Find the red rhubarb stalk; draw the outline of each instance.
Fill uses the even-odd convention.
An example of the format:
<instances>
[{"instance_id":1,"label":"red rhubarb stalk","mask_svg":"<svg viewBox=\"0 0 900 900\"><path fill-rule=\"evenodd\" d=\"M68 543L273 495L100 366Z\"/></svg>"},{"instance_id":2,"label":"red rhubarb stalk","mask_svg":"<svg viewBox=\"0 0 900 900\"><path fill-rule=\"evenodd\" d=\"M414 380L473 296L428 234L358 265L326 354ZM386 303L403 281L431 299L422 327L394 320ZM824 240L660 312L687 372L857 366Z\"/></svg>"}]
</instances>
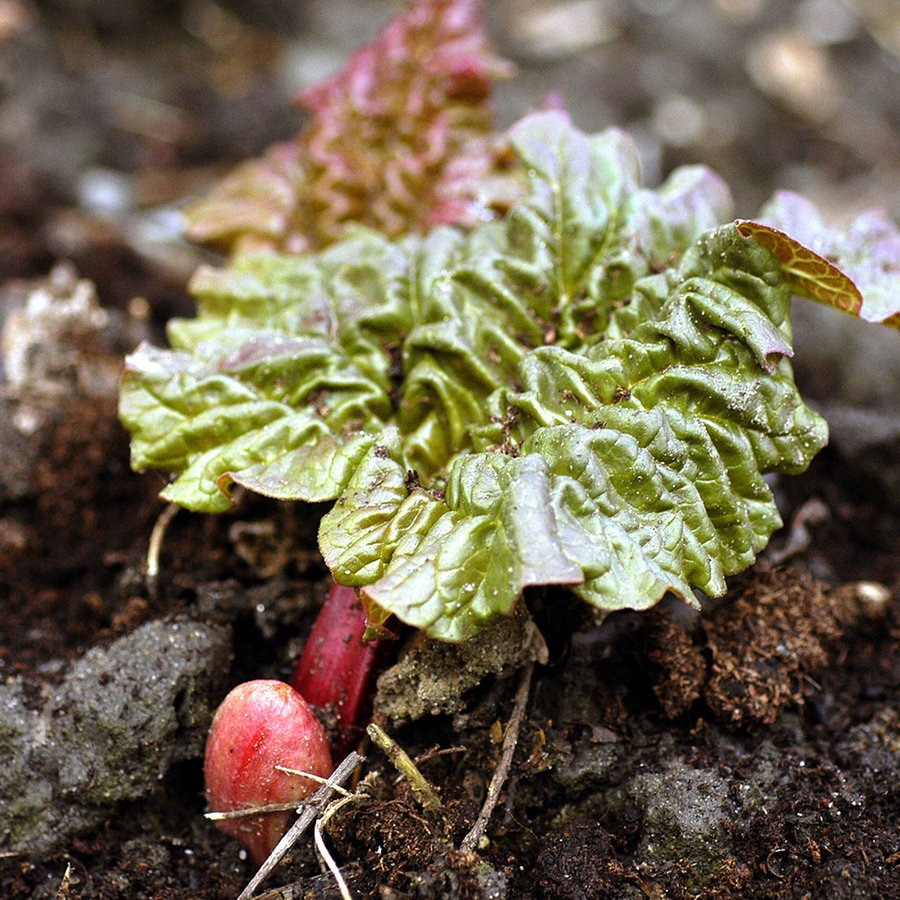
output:
<instances>
[{"instance_id":1,"label":"red rhubarb stalk","mask_svg":"<svg viewBox=\"0 0 900 900\"><path fill-rule=\"evenodd\" d=\"M335 758L341 758L351 750L362 734L370 713L375 681L395 642L383 639L368 641L362 640L367 627L365 608L354 588L333 584L313 627L293 676L291 684L310 704L334 716L336 734L331 738Z\"/></svg>"}]
</instances>

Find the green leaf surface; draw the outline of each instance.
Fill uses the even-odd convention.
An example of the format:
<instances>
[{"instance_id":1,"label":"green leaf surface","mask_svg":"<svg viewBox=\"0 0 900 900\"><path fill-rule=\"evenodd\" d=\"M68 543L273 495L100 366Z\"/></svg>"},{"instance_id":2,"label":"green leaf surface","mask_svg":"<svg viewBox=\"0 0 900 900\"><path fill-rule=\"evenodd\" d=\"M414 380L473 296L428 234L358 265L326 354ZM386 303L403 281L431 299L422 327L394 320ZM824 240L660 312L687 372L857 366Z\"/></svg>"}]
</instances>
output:
<instances>
[{"instance_id":1,"label":"green leaf surface","mask_svg":"<svg viewBox=\"0 0 900 900\"><path fill-rule=\"evenodd\" d=\"M801 471L827 439L824 422L802 404L790 372L790 285L776 256L729 225L730 201L722 182L701 168L681 169L656 191L640 187L634 147L620 131L583 135L559 112L528 116L509 137L528 176L529 190L504 221L487 223L467 234L447 228L395 241L361 229L319 254L302 257L242 256L224 270L202 270L193 283L200 310L197 319L171 323L171 351L142 347L129 360L121 397L122 418L133 433L133 465L168 469L176 475L165 496L194 509L222 510L231 482L277 498L335 501L321 525L319 546L336 580L359 587L370 609L392 614L440 639L462 641L497 616L511 613L527 587L563 584L600 609L647 608L670 590L692 603L694 589L721 594L725 576L749 565L781 522L764 474Z\"/></svg>"}]
</instances>

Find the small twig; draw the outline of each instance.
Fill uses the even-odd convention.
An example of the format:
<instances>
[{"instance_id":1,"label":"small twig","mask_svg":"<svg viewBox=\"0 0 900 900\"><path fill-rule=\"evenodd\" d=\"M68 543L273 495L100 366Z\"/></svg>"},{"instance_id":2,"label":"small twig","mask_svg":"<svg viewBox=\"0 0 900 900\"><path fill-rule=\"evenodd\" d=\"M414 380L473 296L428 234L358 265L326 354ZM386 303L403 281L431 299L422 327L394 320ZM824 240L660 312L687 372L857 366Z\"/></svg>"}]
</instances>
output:
<instances>
[{"instance_id":1,"label":"small twig","mask_svg":"<svg viewBox=\"0 0 900 900\"><path fill-rule=\"evenodd\" d=\"M280 765L275 765L275 769L284 773L299 776L316 782L322 785L328 785L336 792L345 797L354 796L354 793L335 783L331 777L324 778L313 773Z\"/></svg>"},{"instance_id":2,"label":"small twig","mask_svg":"<svg viewBox=\"0 0 900 900\"><path fill-rule=\"evenodd\" d=\"M371 740L387 755L388 759L401 775L408 782L416 800L424 809L441 807L442 802L432 786L423 776L407 753L388 735L377 725L373 723L367 727L367 733Z\"/></svg>"},{"instance_id":3,"label":"small twig","mask_svg":"<svg viewBox=\"0 0 900 900\"><path fill-rule=\"evenodd\" d=\"M418 754L415 761L417 765L448 755L463 753L467 753L467 747L460 745L444 748L433 747L420 754Z\"/></svg>"},{"instance_id":4,"label":"small twig","mask_svg":"<svg viewBox=\"0 0 900 900\"><path fill-rule=\"evenodd\" d=\"M298 818L288 830L236 900L250 900L254 892L303 833L313 822L326 802L330 801L336 788L344 783L363 760L361 755L353 751L338 765L327 782L306 802Z\"/></svg>"},{"instance_id":5,"label":"small twig","mask_svg":"<svg viewBox=\"0 0 900 900\"><path fill-rule=\"evenodd\" d=\"M324 813L316 822L314 829L314 841L317 849L336 882L343 900L353 900L340 870L325 844L322 832L327 822L335 812L348 803L357 800L359 795L350 794L330 804Z\"/></svg>"},{"instance_id":6,"label":"small twig","mask_svg":"<svg viewBox=\"0 0 900 900\"><path fill-rule=\"evenodd\" d=\"M265 815L277 812L292 811L298 811L308 805L310 801L300 801L286 802L238 809L227 811L216 811L204 813L204 818L211 821L232 820L247 817Z\"/></svg>"},{"instance_id":7,"label":"small twig","mask_svg":"<svg viewBox=\"0 0 900 900\"><path fill-rule=\"evenodd\" d=\"M512 712L505 732L500 759L489 784L484 805L472 828L461 843L461 850L473 851L480 845L488 824L499 799L501 790L508 776L518 739L520 729L525 713L529 696L534 665L530 663L525 667L516 695Z\"/></svg>"},{"instance_id":8,"label":"small twig","mask_svg":"<svg viewBox=\"0 0 900 900\"><path fill-rule=\"evenodd\" d=\"M249 807L227 811L214 811L205 813L204 817L211 821L218 821L270 814L275 812L292 811L300 812L303 807L310 805L315 805L315 797L310 799ZM275 764L275 769L284 773L303 777L329 787L335 792L345 796L352 796L351 792L334 782L333 776L325 777L301 770Z\"/></svg>"},{"instance_id":9,"label":"small twig","mask_svg":"<svg viewBox=\"0 0 900 900\"><path fill-rule=\"evenodd\" d=\"M768 558L773 565L780 565L790 559L805 552L812 543L811 527L824 523L830 516L830 511L824 502L817 497L813 497L802 504L792 517L787 537L782 546L769 551Z\"/></svg>"},{"instance_id":10,"label":"small twig","mask_svg":"<svg viewBox=\"0 0 900 900\"><path fill-rule=\"evenodd\" d=\"M154 524L149 541L146 559L146 579L148 588L153 592L159 572L159 562L162 543L169 525L180 507L173 503L169 503L162 511Z\"/></svg>"}]
</instances>

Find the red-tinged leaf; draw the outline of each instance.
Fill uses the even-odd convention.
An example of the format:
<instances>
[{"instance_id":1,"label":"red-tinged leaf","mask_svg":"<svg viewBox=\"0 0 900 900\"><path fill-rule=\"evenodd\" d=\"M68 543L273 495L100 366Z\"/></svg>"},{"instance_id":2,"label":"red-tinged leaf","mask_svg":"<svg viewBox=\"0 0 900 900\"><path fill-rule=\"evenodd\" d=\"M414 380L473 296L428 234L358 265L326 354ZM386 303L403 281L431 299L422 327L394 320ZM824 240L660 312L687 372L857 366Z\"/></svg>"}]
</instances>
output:
<instances>
[{"instance_id":1,"label":"red-tinged leaf","mask_svg":"<svg viewBox=\"0 0 900 900\"><path fill-rule=\"evenodd\" d=\"M283 142L272 147L259 159L244 162L222 180L207 199L188 211L188 233L194 241L227 245L234 253L280 246L287 252L300 253L310 249L310 240L303 232L309 214L303 199L307 176L300 146L294 142Z\"/></svg>"},{"instance_id":2,"label":"red-tinged leaf","mask_svg":"<svg viewBox=\"0 0 900 900\"><path fill-rule=\"evenodd\" d=\"M518 163L506 135L486 135L473 138L460 148L455 157L450 159L435 182L430 206L424 223L426 230L442 225L458 225L471 228L505 213L523 196L525 189L524 173Z\"/></svg>"},{"instance_id":3,"label":"red-tinged leaf","mask_svg":"<svg viewBox=\"0 0 900 900\"><path fill-rule=\"evenodd\" d=\"M438 222L470 226L506 210L515 197L519 178L509 171L511 156L506 148L487 138L494 128L491 94L493 82L511 71L509 66L490 52L484 31L480 4L475 0L410 0L408 9L388 24L378 39L356 52L340 74L302 93L300 102L312 115L295 141L272 148L263 158L243 164L188 213L188 233L193 239L218 243L233 252L262 246L297 253L338 241L348 223L365 224L392 236L423 230Z\"/></svg>"},{"instance_id":4,"label":"red-tinged leaf","mask_svg":"<svg viewBox=\"0 0 900 900\"><path fill-rule=\"evenodd\" d=\"M753 239L771 251L781 263L785 279L796 294L813 299L870 322L900 329L900 232L885 212L875 210L861 214L844 229L827 224L813 203L790 191L779 191L764 208L758 221L739 220L736 225L740 233Z\"/></svg>"}]
</instances>

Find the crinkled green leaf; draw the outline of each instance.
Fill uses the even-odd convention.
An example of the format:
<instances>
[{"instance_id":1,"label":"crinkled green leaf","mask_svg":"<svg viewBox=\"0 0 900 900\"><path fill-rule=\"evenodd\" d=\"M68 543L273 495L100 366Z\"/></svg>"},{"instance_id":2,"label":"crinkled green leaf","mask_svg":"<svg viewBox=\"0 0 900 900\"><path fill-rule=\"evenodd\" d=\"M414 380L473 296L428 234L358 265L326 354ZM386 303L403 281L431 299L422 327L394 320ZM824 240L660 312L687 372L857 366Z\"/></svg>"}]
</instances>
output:
<instances>
[{"instance_id":1,"label":"crinkled green leaf","mask_svg":"<svg viewBox=\"0 0 900 900\"><path fill-rule=\"evenodd\" d=\"M728 194L719 180L701 168L679 170L656 192L640 187L634 148L621 132L582 135L559 112L530 116L510 133L530 188L503 222L486 223L467 235L445 228L397 241L359 230L324 252L304 257L245 256L221 271L203 270L193 282L200 306L198 319L171 324L172 351L142 348L129 359L122 395L122 417L133 433L134 465L174 471L167 496L195 509L221 509L231 481L282 499L335 500L319 531L321 550L337 581L361 587L370 609L394 614L440 639L461 640L514 607L526 586L564 584L601 609L648 607L670 590L692 602L694 589L721 594L725 576L749 565L780 522L764 473L801 471L827 439L823 421L802 404L790 371L789 285L775 256L722 221L730 217Z\"/></svg>"},{"instance_id":2,"label":"crinkled green leaf","mask_svg":"<svg viewBox=\"0 0 900 900\"><path fill-rule=\"evenodd\" d=\"M823 421L804 406L790 377L785 334L789 289L772 281L778 265L765 250L747 246L729 225L698 240L669 279L641 279L635 289L658 294L659 318L643 322L628 339L596 343L580 354L555 345L535 349L519 366L521 389L500 389L490 400L494 421L473 435L486 452L457 456L450 464L443 499L398 491L390 504L401 518L415 503L421 523L404 545L369 540L389 552L366 571L364 592L371 600L435 636L450 640L464 639L492 616L509 610L523 588L533 584L567 584L589 602L606 609L651 606L669 589L691 602L693 586L715 595L725 591L724 576L749 566L781 523L763 472L802 470L827 437ZM347 557L329 553L334 536L346 530L345 513L336 507L323 521L323 550L340 578Z\"/></svg>"},{"instance_id":3,"label":"crinkled green leaf","mask_svg":"<svg viewBox=\"0 0 900 900\"><path fill-rule=\"evenodd\" d=\"M160 350L144 345L128 358L122 386L122 420L132 432L132 463L136 469L157 468L179 472L179 476L162 493L163 498L194 510L217 513L231 507L230 486L235 480L264 494L285 499L330 500L339 491L371 439L363 430L338 437L312 407L294 407L273 398L263 398L255 388L196 359L186 352Z\"/></svg>"},{"instance_id":4,"label":"crinkled green leaf","mask_svg":"<svg viewBox=\"0 0 900 900\"><path fill-rule=\"evenodd\" d=\"M900 232L885 212L876 210L861 214L845 230L827 225L813 204L802 196L782 190L764 208L758 221L739 221L737 225L742 234L755 240L770 250L781 262L786 280L797 295L818 301L867 321L900 329Z\"/></svg>"}]
</instances>

